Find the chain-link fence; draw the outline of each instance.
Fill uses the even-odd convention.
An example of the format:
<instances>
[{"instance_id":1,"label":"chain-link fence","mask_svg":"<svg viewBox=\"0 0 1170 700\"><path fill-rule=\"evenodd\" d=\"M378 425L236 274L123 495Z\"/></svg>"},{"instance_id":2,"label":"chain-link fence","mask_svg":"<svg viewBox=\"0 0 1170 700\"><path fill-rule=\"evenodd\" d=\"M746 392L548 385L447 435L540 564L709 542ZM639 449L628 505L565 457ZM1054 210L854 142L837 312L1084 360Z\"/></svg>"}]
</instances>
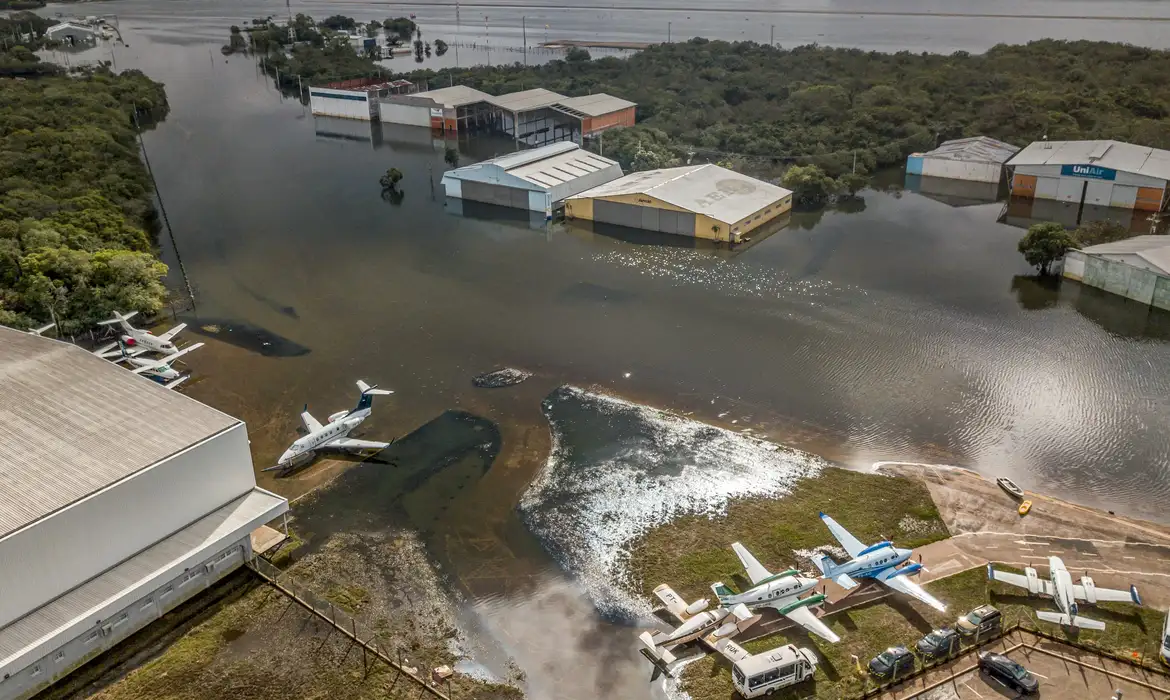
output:
<instances>
[{"instance_id":1,"label":"chain-link fence","mask_svg":"<svg viewBox=\"0 0 1170 700\"><path fill-rule=\"evenodd\" d=\"M420 692L429 692L432 696L448 700L451 696L450 676L440 677L439 673L433 673L426 664L411 658L404 647L383 641L371 626L326 599L261 557L254 557L248 564L249 568L290 599L290 605L299 605L331 626L327 635L337 634L349 641L349 646L343 658L342 663L352 654L360 654L363 666L367 673L370 663L382 663L388 665L399 674L421 687Z\"/></svg>"}]
</instances>

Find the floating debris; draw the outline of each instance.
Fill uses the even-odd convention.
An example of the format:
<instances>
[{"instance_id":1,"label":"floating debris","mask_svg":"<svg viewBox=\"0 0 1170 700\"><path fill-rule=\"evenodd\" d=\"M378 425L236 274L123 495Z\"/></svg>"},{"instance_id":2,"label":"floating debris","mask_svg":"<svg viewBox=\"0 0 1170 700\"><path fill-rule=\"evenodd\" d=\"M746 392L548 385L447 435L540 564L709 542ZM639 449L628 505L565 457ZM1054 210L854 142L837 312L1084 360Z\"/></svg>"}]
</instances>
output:
<instances>
[{"instance_id":1,"label":"floating debris","mask_svg":"<svg viewBox=\"0 0 1170 700\"><path fill-rule=\"evenodd\" d=\"M473 380L475 386L481 388L500 388L518 384L526 380L532 376L529 372L513 368L502 368L476 376Z\"/></svg>"}]
</instances>

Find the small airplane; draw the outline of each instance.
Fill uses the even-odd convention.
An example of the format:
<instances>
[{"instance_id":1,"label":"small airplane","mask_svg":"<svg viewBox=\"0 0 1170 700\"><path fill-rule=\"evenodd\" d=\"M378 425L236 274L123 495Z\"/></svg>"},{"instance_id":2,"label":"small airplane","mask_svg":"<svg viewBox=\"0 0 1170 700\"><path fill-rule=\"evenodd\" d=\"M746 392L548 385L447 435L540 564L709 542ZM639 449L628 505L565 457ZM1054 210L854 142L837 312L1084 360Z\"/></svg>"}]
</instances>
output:
<instances>
[{"instance_id":1,"label":"small airplane","mask_svg":"<svg viewBox=\"0 0 1170 700\"><path fill-rule=\"evenodd\" d=\"M1140 606L1142 602L1135 585L1131 585L1128 591L1097 587L1089 576L1082 576L1080 584L1074 584L1070 574L1059 557L1049 556L1049 579L1040 579L1035 568L1027 567L1022 575L995 570L990 563L987 567L988 579L1027 589L1030 595L1040 594L1052 597L1061 612L1038 611L1037 616L1041 619L1062 625L1098 630L1105 630L1105 622L1078 616L1077 599L1093 604L1100 602L1131 602Z\"/></svg>"},{"instance_id":2,"label":"small airplane","mask_svg":"<svg viewBox=\"0 0 1170 700\"><path fill-rule=\"evenodd\" d=\"M34 335L42 336L44 332L55 327L55 323L51 322L41 327L29 329L27 332Z\"/></svg>"},{"instance_id":3,"label":"small airplane","mask_svg":"<svg viewBox=\"0 0 1170 700\"><path fill-rule=\"evenodd\" d=\"M855 578L868 578L876 580L894 590L913 597L939 611L945 611L947 606L929 594L919 585L906 578L922 570L921 562L913 562L900 566L912 557L912 550L896 547L888 540L868 546L864 545L831 517L822 512L819 516L852 559L840 565L824 554L813 557L812 562L827 579L831 579L847 590L855 588L858 584Z\"/></svg>"},{"instance_id":4,"label":"small airplane","mask_svg":"<svg viewBox=\"0 0 1170 700\"><path fill-rule=\"evenodd\" d=\"M94 354L104 358L115 357L123 354L119 345L129 346L128 356L135 356L147 352L154 352L164 354L173 354L178 350L172 339L186 327L186 323L181 323L160 335L156 336L149 331L135 328L127 322L138 313L121 314L115 311L113 320L101 321L98 325L110 325L119 324L124 334L114 342L95 350Z\"/></svg>"},{"instance_id":5,"label":"small airplane","mask_svg":"<svg viewBox=\"0 0 1170 700\"><path fill-rule=\"evenodd\" d=\"M663 674L672 677L670 665L678 659L672 652L676 647L692 642L698 641L721 653L728 654L726 647L730 637L742 631L760 619L760 614L753 615L747 606L740 604L730 608L720 606L713 610L707 610L709 602L705 597L688 605L668 584L661 584L654 589L654 593L663 603L668 611L681 622L672 632L644 632L638 636L645 648L639 650L654 666L651 682Z\"/></svg>"},{"instance_id":6,"label":"small airplane","mask_svg":"<svg viewBox=\"0 0 1170 700\"><path fill-rule=\"evenodd\" d=\"M378 389L376 385L372 386L359 379L356 383L360 391L359 401L353 409L338 412L329 416L327 424L323 425L305 409L300 415L303 426L307 434L293 442L291 446L282 454L275 466L266 468L262 471L273 471L289 469L298 463L311 457L317 450L332 449L346 451L379 450L386 448L390 443L361 440L347 437L349 433L364 421L372 413L372 403L374 395L391 395L394 391Z\"/></svg>"},{"instance_id":7,"label":"small airplane","mask_svg":"<svg viewBox=\"0 0 1170 700\"><path fill-rule=\"evenodd\" d=\"M753 587L737 595L720 581L710 586L722 605L728 608L742 603L752 609L763 607L770 607L808 630L832 643L840 641L840 637L830 630L813 612L810 608L823 604L826 599L825 594L815 594L800 598L801 593L815 589L820 580L801 576L797 570L791 569L775 574L766 569L740 542L731 545L744 567Z\"/></svg>"},{"instance_id":8,"label":"small airplane","mask_svg":"<svg viewBox=\"0 0 1170 700\"><path fill-rule=\"evenodd\" d=\"M125 345L121 346L123 359L135 369L131 370L136 374L144 375L161 384L168 389L174 389L185 381L190 375L183 376L170 365L184 355L201 347L205 344L200 342L188 346L176 352L157 360L148 360L130 356L126 351Z\"/></svg>"}]
</instances>

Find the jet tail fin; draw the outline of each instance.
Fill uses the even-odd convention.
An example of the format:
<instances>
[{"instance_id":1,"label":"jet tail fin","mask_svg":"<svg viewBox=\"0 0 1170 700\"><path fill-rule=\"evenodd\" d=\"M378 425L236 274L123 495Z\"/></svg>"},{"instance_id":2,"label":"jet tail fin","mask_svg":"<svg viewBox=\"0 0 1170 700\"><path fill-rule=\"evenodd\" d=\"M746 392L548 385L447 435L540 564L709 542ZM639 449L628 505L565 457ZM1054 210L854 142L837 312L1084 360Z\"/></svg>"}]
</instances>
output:
<instances>
[{"instance_id":1,"label":"jet tail fin","mask_svg":"<svg viewBox=\"0 0 1170 700\"><path fill-rule=\"evenodd\" d=\"M718 582L711 585L711 590L715 593L721 604L725 604L736 594L731 589L722 582Z\"/></svg>"},{"instance_id":2,"label":"jet tail fin","mask_svg":"<svg viewBox=\"0 0 1170 700\"><path fill-rule=\"evenodd\" d=\"M1085 629L1100 630L1105 630L1105 623L1098 620L1078 616L1072 617L1066 614L1047 611L1040 611L1036 614L1040 619L1065 626L1073 626Z\"/></svg>"},{"instance_id":3,"label":"jet tail fin","mask_svg":"<svg viewBox=\"0 0 1170 700\"><path fill-rule=\"evenodd\" d=\"M660 647L656 645L653 635L649 632L643 632L639 637L645 647L645 651L652 655L666 664L670 664L676 661L676 657L668 650Z\"/></svg>"}]
</instances>

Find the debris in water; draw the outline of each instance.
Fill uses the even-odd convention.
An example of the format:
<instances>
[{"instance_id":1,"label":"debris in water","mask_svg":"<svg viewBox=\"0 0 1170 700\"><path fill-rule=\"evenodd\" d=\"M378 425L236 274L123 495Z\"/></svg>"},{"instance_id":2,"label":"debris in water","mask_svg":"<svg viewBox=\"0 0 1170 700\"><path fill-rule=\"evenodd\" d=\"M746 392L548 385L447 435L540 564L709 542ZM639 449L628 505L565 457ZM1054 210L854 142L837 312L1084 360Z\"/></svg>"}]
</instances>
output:
<instances>
[{"instance_id":1,"label":"debris in water","mask_svg":"<svg viewBox=\"0 0 1170 700\"><path fill-rule=\"evenodd\" d=\"M481 388L498 388L510 386L523 382L532 376L529 372L513 368L501 368L496 370L476 376L473 380L475 386Z\"/></svg>"}]
</instances>

